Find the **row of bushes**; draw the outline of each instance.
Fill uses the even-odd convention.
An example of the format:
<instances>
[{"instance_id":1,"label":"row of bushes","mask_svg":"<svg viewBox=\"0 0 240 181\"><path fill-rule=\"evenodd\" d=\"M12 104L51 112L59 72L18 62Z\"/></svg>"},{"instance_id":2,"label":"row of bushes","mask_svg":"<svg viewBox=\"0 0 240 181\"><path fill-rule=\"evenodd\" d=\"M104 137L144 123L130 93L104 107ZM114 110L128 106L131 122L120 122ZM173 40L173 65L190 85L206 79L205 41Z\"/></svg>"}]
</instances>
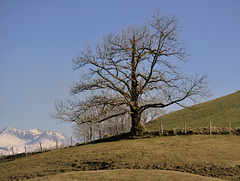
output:
<instances>
[{"instance_id":1,"label":"row of bushes","mask_svg":"<svg viewBox=\"0 0 240 181\"><path fill-rule=\"evenodd\" d=\"M160 132L162 131L152 132L145 132L143 135L143 137L160 136L166 136L183 135L193 135L206 134L210 134L210 128L208 127L204 127L202 128L187 128L186 131L186 133L184 129L169 129L163 130L163 133ZM236 135L240 135L240 127L232 128L230 133L230 131L229 128L225 128L213 127L211 129L211 134L218 135L231 134Z\"/></svg>"},{"instance_id":2,"label":"row of bushes","mask_svg":"<svg viewBox=\"0 0 240 181\"><path fill-rule=\"evenodd\" d=\"M186 134L184 129L167 129L163 130L163 134L159 131L152 132L148 131L143 133L143 135L139 136L132 136L132 134L130 132L112 136L107 136L101 139L100 139L85 143L78 143L77 146L81 146L81 145L97 143L105 142L109 142L121 140L126 139L135 139L148 138L158 136L167 136L184 135L193 135L210 134L210 130L209 127L205 127L201 128L187 128L186 130ZM229 134L236 135L240 135L240 127L236 127L231 129L231 134L229 128L212 127L211 130L211 134L216 135L224 135Z\"/></svg>"}]
</instances>

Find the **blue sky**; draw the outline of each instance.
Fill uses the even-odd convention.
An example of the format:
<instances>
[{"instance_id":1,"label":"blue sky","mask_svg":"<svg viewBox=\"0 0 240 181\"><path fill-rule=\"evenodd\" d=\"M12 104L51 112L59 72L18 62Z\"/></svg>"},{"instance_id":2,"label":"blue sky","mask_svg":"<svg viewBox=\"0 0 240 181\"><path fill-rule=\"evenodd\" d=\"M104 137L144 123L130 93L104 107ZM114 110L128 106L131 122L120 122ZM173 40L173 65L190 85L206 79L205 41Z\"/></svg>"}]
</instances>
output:
<instances>
[{"instance_id":1,"label":"blue sky","mask_svg":"<svg viewBox=\"0 0 240 181\"><path fill-rule=\"evenodd\" d=\"M182 66L184 71L189 74L197 72L208 73L210 81L209 85L213 95L212 99L236 92L240 87L240 44L240 37L239 33L240 27L240 0L234 0L152 0L115 0L91 0L87 1L75 0L0 0L0 129L9 126L24 130L36 128L44 130L55 130L71 136L72 132L71 124L59 124L49 116L53 109L55 98L65 99L68 95L68 91L71 85L80 78L79 72L73 70L72 59L81 48L82 44L86 41L95 42L101 40L104 34L114 31L119 31L124 26L143 23L158 9L167 13L177 14L184 28L182 35L191 54L190 61Z\"/></svg>"}]
</instances>

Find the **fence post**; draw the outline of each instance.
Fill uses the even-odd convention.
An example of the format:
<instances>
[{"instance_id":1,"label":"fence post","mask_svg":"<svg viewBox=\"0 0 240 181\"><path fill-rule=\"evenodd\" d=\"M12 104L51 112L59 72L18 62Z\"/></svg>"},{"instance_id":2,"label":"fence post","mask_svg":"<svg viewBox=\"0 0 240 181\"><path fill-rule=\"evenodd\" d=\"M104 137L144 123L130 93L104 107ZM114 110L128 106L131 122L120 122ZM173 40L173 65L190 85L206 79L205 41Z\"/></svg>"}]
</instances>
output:
<instances>
[{"instance_id":1,"label":"fence post","mask_svg":"<svg viewBox=\"0 0 240 181\"><path fill-rule=\"evenodd\" d=\"M105 126L101 127L101 134L104 139L105 133L105 128L104 127Z\"/></svg>"},{"instance_id":2,"label":"fence post","mask_svg":"<svg viewBox=\"0 0 240 181\"><path fill-rule=\"evenodd\" d=\"M25 145L24 147L25 151L25 155L27 155L27 149Z\"/></svg>"},{"instance_id":3,"label":"fence post","mask_svg":"<svg viewBox=\"0 0 240 181\"><path fill-rule=\"evenodd\" d=\"M211 121L209 123L209 134L211 135L212 134L212 130Z\"/></svg>"},{"instance_id":4,"label":"fence post","mask_svg":"<svg viewBox=\"0 0 240 181\"><path fill-rule=\"evenodd\" d=\"M56 149L58 149L58 142L56 140Z\"/></svg>"},{"instance_id":5,"label":"fence post","mask_svg":"<svg viewBox=\"0 0 240 181\"><path fill-rule=\"evenodd\" d=\"M122 133L126 132L124 131L124 127L123 118L121 118L121 125Z\"/></svg>"},{"instance_id":6,"label":"fence post","mask_svg":"<svg viewBox=\"0 0 240 181\"><path fill-rule=\"evenodd\" d=\"M118 136L118 129L117 124L115 127L116 131L116 135Z\"/></svg>"},{"instance_id":7,"label":"fence post","mask_svg":"<svg viewBox=\"0 0 240 181\"><path fill-rule=\"evenodd\" d=\"M12 152L14 156L14 148L12 146Z\"/></svg>"},{"instance_id":8,"label":"fence post","mask_svg":"<svg viewBox=\"0 0 240 181\"><path fill-rule=\"evenodd\" d=\"M86 137L84 137L84 143L86 146Z\"/></svg>"},{"instance_id":9,"label":"fence post","mask_svg":"<svg viewBox=\"0 0 240 181\"><path fill-rule=\"evenodd\" d=\"M132 136L133 138L133 129L131 129Z\"/></svg>"},{"instance_id":10,"label":"fence post","mask_svg":"<svg viewBox=\"0 0 240 181\"><path fill-rule=\"evenodd\" d=\"M43 152L42 146L41 143L39 143L40 147L40 151Z\"/></svg>"},{"instance_id":11,"label":"fence post","mask_svg":"<svg viewBox=\"0 0 240 181\"><path fill-rule=\"evenodd\" d=\"M100 122L98 127L99 133L99 139L102 139L102 132Z\"/></svg>"},{"instance_id":12,"label":"fence post","mask_svg":"<svg viewBox=\"0 0 240 181\"><path fill-rule=\"evenodd\" d=\"M160 127L161 135L163 135L163 126L161 122Z\"/></svg>"},{"instance_id":13,"label":"fence post","mask_svg":"<svg viewBox=\"0 0 240 181\"><path fill-rule=\"evenodd\" d=\"M186 122L184 122L184 132L185 136L187 132L186 129Z\"/></svg>"},{"instance_id":14,"label":"fence post","mask_svg":"<svg viewBox=\"0 0 240 181\"><path fill-rule=\"evenodd\" d=\"M231 122L229 120L229 134L231 134Z\"/></svg>"},{"instance_id":15,"label":"fence post","mask_svg":"<svg viewBox=\"0 0 240 181\"><path fill-rule=\"evenodd\" d=\"M72 136L71 139L71 148L73 145Z\"/></svg>"}]
</instances>

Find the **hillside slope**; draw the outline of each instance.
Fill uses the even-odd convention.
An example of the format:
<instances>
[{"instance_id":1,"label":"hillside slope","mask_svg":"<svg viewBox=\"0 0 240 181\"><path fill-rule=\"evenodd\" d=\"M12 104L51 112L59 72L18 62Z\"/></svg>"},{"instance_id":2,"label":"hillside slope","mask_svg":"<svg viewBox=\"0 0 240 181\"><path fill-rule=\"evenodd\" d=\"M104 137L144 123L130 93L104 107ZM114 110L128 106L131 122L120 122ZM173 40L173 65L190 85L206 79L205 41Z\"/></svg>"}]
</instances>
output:
<instances>
[{"instance_id":1,"label":"hillside slope","mask_svg":"<svg viewBox=\"0 0 240 181\"><path fill-rule=\"evenodd\" d=\"M27 156L21 155L17 155L13 157L0 158L0 180L14 180L23 179L46 176L67 172L75 171L98 170L125 169L169 170L178 171L212 177L238 179L240 174L240 159L239 155L240 145L240 137L235 135L193 135L191 136L178 136L158 137L145 139L127 140L123 140L115 142L110 142L86 145L41 153Z\"/></svg>"},{"instance_id":2,"label":"hillside slope","mask_svg":"<svg viewBox=\"0 0 240 181\"><path fill-rule=\"evenodd\" d=\"M162 122L164 129L183 128L184 126L184 122L186 122L187 126L191 128L202 127L208 127L211 120L212 126L219 127L227 127L230 120L232 127L240 126L240 90L238 92L206 102L187 108L171 113L167 114L156 119L146 124L147 129L151 131L158 131Z\"/></svg>"},{"instance_id":3,"label":"hillside slope","mask_svg":"<svg viewBox=\"0 0 240 181\"><path fill-rule=\"evenodd\" d=\"M222 181L222 179L215 178L211 177L206 177L193 174L185 173L176 171L158 170L135 169L116 169L114 170L105 170L89 171L85 171L71 172L54 175L43 177L31 179L29 180L32 181L76 181L78 180L91 181L140 181L175 181Z\"/></svg>"}]
</instances>

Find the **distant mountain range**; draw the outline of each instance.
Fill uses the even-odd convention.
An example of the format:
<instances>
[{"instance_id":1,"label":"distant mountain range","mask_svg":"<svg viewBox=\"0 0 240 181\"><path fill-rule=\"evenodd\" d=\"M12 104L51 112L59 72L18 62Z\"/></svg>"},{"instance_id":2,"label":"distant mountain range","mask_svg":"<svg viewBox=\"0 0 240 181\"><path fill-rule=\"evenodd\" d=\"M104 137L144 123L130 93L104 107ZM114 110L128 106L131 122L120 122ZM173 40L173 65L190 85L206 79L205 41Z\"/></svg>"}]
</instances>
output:
<instances>
[{"instance_id":1,"label":"distant mountain range","mask_svg":"<svg viewBox=\"0 0 240 181\"><path fill-rule=\"evenodd\" d=\"M0 131L0 155L9 155L14 153L15 154L25 152L25 146L28 152L40 151L40 144L38 143L41 143L43 150L46 149L56 148L56 144L58 147L67 146L71 144L71 138L68 137L58 132L52 131L44 131L44 132L38 129L33 129L28 131L24 131L10 127L6 127L5 129L1 130ZM13 152L12 150L13 147Z\"/></svg>"}]
</instances>

